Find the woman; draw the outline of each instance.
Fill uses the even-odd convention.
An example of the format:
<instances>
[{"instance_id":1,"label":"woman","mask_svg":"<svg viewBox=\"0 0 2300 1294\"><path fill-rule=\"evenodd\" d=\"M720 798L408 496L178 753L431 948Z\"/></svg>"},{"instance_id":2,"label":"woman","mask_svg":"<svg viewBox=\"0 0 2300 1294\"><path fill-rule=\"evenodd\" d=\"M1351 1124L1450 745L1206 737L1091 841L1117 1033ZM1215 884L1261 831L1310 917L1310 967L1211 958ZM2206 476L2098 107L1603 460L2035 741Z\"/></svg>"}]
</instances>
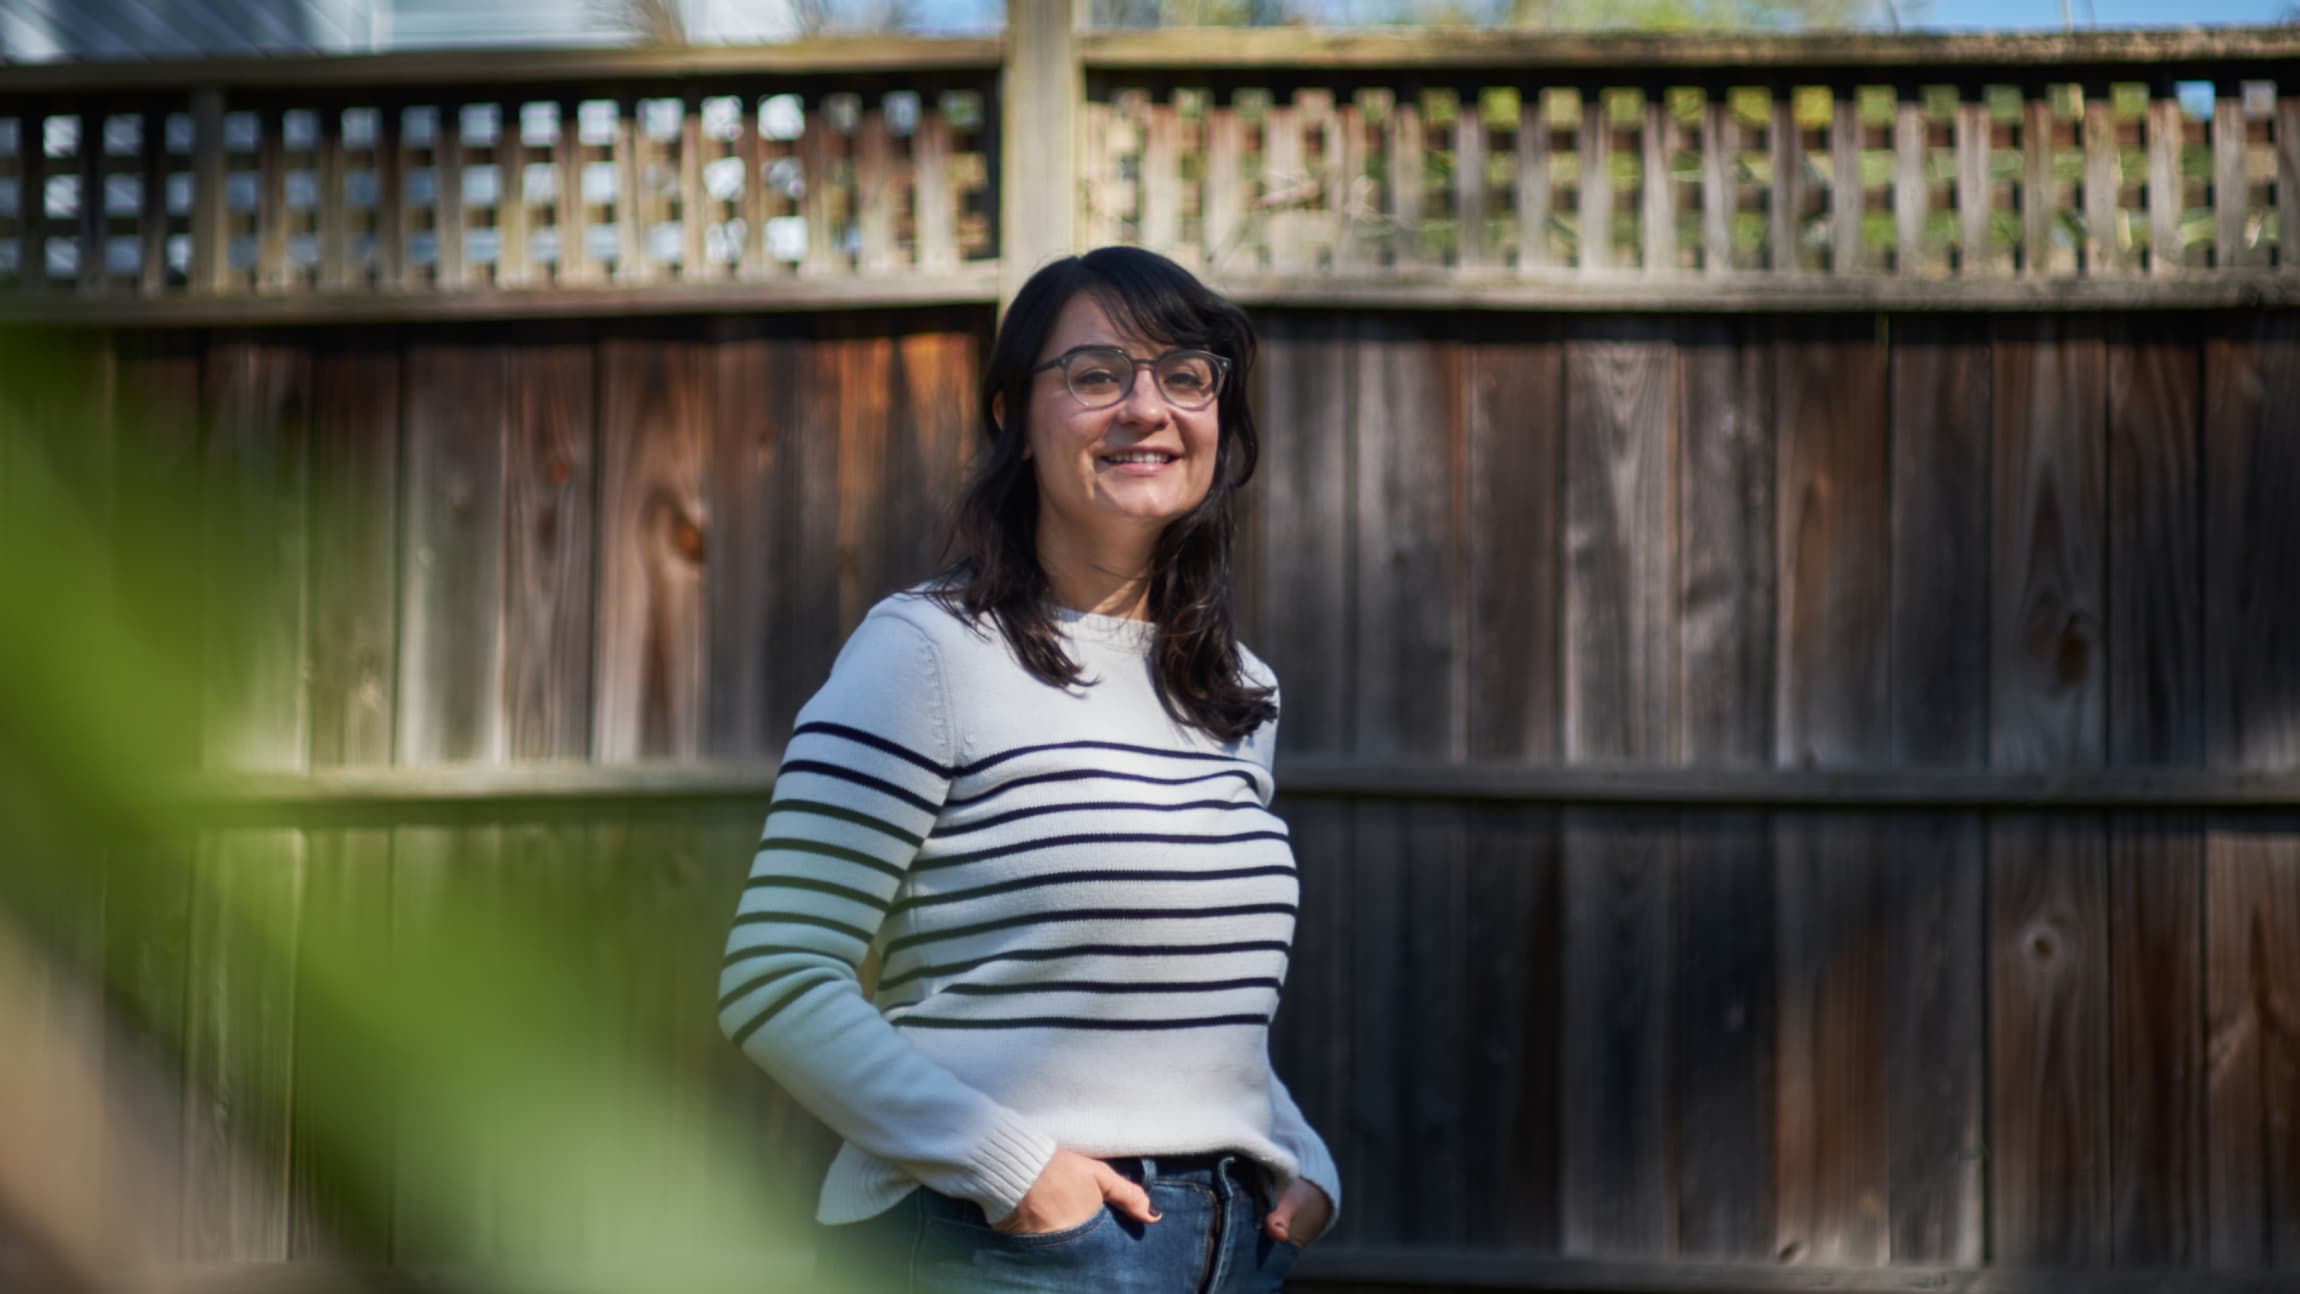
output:
<instances>
[{"instance_id":1,"label":"woman","mask_svg":"<svg viewBox=\"0 0 2300 1294\"><path fill-rule=\"evenodd\" d=\"M1332 1157L1270 1069L1266 1042L1291 944L1298 888L1283 823L1268 811L1278 692L1271 672L1233 638L1228 575L1235 491L1253 472L1258 444L1244 389L1255 343L1243 313L1161 256L1108 247L1042 268L1015 298L993 347L982 395L988 450L960 508L954 564L932 583L874 606L798 718L728 946L719 1009L727 1035L845 1140L819 1196L826 1269L863 1288L930 1291L1255 1291L1279 1289L1295 1254L1328 1226L1340 1196ZM883 960L872 1001L860 993L858 968L874 944Z\"/></svg>"}]
</instances>

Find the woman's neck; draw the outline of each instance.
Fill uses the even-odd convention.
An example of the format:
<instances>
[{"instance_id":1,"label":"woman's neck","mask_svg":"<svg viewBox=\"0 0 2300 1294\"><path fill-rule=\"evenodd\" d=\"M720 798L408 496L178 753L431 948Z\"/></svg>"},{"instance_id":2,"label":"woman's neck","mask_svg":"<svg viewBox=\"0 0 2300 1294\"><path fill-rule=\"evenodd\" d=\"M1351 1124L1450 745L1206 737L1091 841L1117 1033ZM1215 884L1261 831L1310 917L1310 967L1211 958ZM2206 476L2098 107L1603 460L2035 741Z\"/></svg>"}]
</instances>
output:
<instances>
[{"instance_id":1,"label":"woman's neck","mask_svg":"<svg viewBox=\"0 0 2300 1294\"><path fill-rule=\"evenodd\" d=\"M1057 517L1042 512L1037 533L1037 555L1054 602L1075 611L1138 620L1148 618L1149 573L1156 540L1155 533L1140 537L1084 533L1063 525Z\"/></svg>"}]
</instances>

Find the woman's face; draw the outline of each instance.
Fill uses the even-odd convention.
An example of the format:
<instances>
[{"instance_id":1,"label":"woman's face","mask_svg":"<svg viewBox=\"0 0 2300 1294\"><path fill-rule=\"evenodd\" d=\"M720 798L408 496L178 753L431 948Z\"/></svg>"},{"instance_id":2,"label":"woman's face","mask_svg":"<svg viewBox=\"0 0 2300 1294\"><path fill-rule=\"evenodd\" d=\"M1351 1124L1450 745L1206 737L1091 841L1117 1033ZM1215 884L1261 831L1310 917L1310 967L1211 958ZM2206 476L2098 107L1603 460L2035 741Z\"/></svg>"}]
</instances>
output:
<instances>
[{"instance_id":1,"label":"woman's face","mask_svg":"<svg viewBox=\"0 0 2300 1294\"><path fill-rule=\"evenodd\" d=\"M1193 411L1169 403L1148 367L1137 368L1128 396L1108 408L1087 409L1072 394L1060 366L1035 373L1027 424L1028 448L1039 488L1041 525L1131 542L1156 535L1166 524L1188 513L1205 498L1213 479L1219 436L1219 400ZM1170 348L1120 331L1091 293L1081 291L1066 303L1034 364L1042 364L1083 345L1115 345L1137 360L1151 360Z\"/></svg>"}]
</instances>

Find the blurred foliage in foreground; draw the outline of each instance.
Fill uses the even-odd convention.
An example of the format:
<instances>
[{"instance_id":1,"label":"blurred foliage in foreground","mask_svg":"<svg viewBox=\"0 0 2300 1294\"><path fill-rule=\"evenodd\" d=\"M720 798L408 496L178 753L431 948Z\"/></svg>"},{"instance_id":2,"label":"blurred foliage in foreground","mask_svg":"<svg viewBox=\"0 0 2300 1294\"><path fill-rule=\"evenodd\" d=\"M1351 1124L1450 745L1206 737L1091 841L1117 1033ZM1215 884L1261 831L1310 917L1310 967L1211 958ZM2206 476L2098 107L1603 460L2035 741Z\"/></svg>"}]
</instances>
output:
<instances>
[{"instance_id":1,"label":"blurred foliage in foreground","mask_svg":"<svg viewBox=\"0 0 2300 1294\"><path fill-rule=\"evenodd\" d=\"M235 437L181 408L139 407L98 342L0 334L0 1029L0 1287L113 1290L174 1288L202 1263L201 1289L219 1289L212 1263L251 1264L264 1288L301 1288L261 1270L286 1258L312 1262L310 1288L637 1290L812 1288L803 1249L818 1158L787 1153L804 1135L740 1113L766 1083L715 1037L710 884L672 921L633 898L664 864L707 875L733 830L699 835L677 810L585 805L574 819L512 809L331 805L249 794L192 767L192 752L230 750L239 686L219 690L241 620L302 616L302 585L328 573L265 571L244 541L248 523L201 504L220 478L247 489ZM350 508L289 499L316 533Z\"/></svg>"}]
</instances>

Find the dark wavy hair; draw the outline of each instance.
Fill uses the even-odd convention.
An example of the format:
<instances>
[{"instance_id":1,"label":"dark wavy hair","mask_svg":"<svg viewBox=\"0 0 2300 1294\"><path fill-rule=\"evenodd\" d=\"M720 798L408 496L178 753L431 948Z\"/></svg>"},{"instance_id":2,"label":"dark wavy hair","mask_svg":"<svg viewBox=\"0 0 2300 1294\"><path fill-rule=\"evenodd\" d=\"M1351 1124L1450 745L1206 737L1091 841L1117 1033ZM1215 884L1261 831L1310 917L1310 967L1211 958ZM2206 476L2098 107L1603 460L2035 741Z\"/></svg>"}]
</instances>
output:
<instances>
[{"instance_id":1,"label":"dark wavy hair","mask_svg":"<svg viewBox=\"0 0 2300 1294\"><path fill-rule=\"evenodd\" d=\"M1133 247L1111 246L1055 261L1032 275L1009 306L992 347L980 391L980 427L988 443L956 512L949 548L954 557L936 582L936 600L969 622L994 624L1032 675L1056 687L1083 685L1083 670L1065 649L1050 611L1048 582L1037 558L1039 495L1034 469L1024 455L1034 364L1062 309L1080 292L1091 293L1115 323L1150 343L1201 348L1229 359L1229 372L1217 403L1218 445L1212 483L1199 506L1165 526L1154 549L1148 587L1148 616L1156 624L1152 677L1168 714L1223 741L1238 741L1278 714L1271 689L1247 681L1234 631L1231 595L1235 496L1258 464L1258 437L1246 392L1256 341L1245 313L1167 258ZM1004 429L992 412L1003 399Z\"/></svg>"}]
</instances>

